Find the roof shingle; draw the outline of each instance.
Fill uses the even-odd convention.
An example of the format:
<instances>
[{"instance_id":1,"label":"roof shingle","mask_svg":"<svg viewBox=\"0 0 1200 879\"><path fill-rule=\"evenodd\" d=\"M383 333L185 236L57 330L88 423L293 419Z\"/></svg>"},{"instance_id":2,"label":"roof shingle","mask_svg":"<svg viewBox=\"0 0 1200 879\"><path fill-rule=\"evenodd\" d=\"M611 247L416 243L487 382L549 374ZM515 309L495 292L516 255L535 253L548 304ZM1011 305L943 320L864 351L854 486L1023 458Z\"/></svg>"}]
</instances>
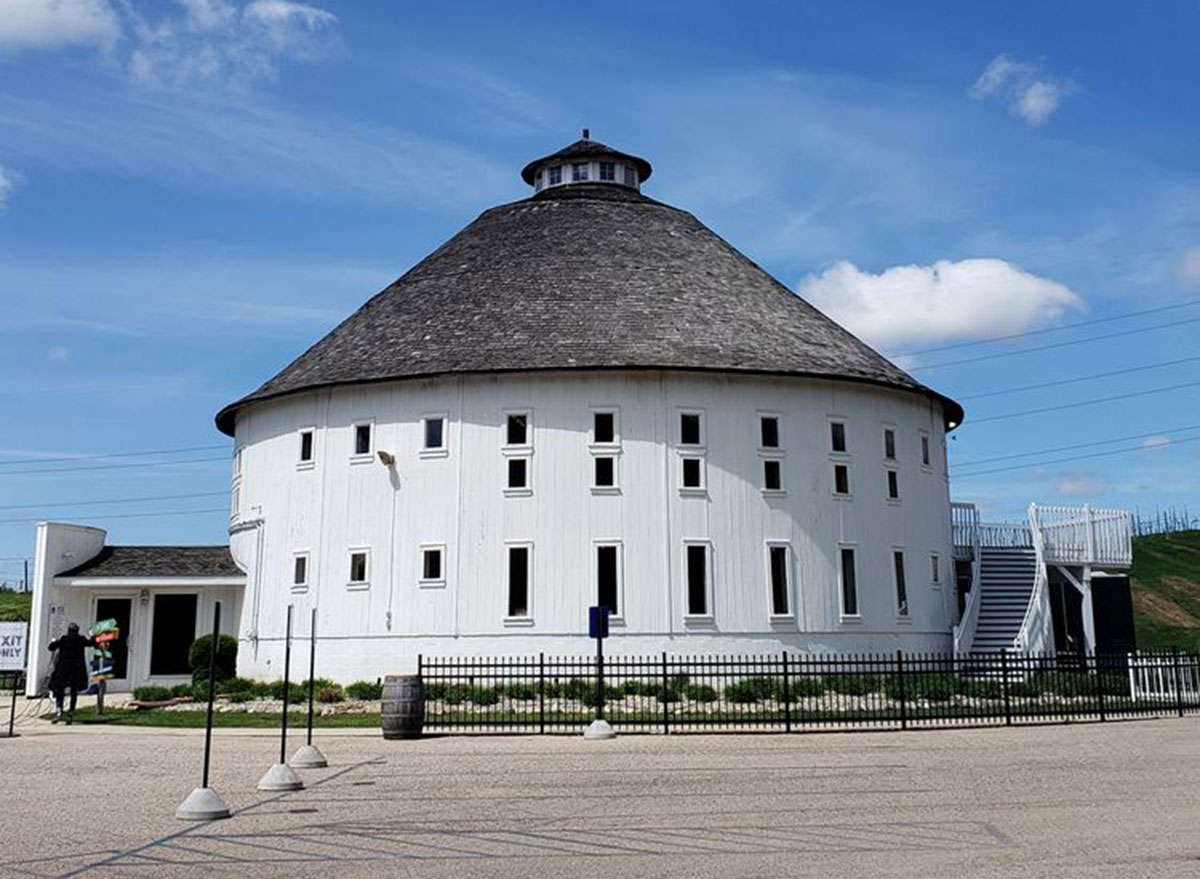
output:
<instances>
[{"instance_id":1,"label":"roof shingle","mask_svg":"<svg viewBox=\"0 0 1200 879\"><path fill-rule=\"evenodd\" d=\"M228 546L106 546L95 557L57 576L64 577L114 578L119 577L153 578L180 577L226 577L243 576L243 572L235 565Z\"/></svg>"}]
</instances>

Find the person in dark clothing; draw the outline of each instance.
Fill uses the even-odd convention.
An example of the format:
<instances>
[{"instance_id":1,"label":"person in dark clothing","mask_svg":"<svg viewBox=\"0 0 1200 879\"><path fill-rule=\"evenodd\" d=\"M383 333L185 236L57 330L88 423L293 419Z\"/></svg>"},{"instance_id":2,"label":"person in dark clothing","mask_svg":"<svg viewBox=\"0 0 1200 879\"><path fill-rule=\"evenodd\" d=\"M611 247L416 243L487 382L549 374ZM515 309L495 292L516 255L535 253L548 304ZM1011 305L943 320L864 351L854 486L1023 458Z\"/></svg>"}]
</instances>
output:
<instances>
[{"instance_id":1,"label":"person in dark clothing","mask_svg":"<svg viewBox=\"0 0 1200 879\"><path fill-rule=\"evenodd\" d=\"M55 723L63 717L64 698L66 690L70 689L69 712L66 719L69 724L75 712L78 692L88 686L88 675L84 652L85 648L96 646L92 639L79 634L79 626L72 622L68 627L67 634L50 643L49 649L57 652L54 668L48 684L55 698L56 708Z\"/></svg>"}]
</instances>

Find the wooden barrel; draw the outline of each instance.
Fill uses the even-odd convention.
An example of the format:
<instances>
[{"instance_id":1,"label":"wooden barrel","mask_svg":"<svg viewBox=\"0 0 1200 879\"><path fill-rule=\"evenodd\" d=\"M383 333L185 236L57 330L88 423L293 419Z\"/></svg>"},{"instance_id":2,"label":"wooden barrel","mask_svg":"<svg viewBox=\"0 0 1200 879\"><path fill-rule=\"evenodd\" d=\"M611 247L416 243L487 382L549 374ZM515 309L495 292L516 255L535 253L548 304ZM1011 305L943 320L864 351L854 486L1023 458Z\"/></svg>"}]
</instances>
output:
<instances>
[{"instance_id":1,"label":"wooden barrel","mask_svg":"<svg viewBox=\"0 0 1200 879\"><path fill-rule=\"evenodd\" d=\"M424 721L425 701L423 681L419 675L390 675L384 678L382 697L382 730L384 739L412 739L421 737Z\"/></svg>"}]
</instances>

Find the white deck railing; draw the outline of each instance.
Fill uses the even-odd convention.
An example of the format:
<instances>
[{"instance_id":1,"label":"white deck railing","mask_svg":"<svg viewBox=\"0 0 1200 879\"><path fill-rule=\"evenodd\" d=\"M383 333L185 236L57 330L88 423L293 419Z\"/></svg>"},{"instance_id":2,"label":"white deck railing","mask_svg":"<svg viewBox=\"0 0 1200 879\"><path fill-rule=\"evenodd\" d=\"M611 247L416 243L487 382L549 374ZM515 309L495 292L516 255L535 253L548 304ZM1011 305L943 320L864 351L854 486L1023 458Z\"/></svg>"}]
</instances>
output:
<instances>
[{"instance_id":1,"label":"white deck railing","mask_svg":"<svg viewBox=\"0 0 1200 879\"><path fill-rule=\"evenodd\" d=\"M1184 700L1195 699L1200 692L1200 667L1191 662L1182 662L1179 657L1161 654L1145 655L1132 652L1129 656L1129 676L1131 696L1134 700L1165 701L1176 702L1182 693Z\"/></svg>"},{"instance_id":2,"label":"white deck railing","mask_svg":"<svg viewBox=\"0 0 1200 879\"><path fill-rule=\"evenodd\" d=\"M1095 564L1127 567L1131 564L1132 522L1128 512L1120 509L1099 509L1086 505L1082 507L1035 506L1040 528L1044 536L1046 560L1051 563L1066 564Z\"/></svg>"}]
</instances>

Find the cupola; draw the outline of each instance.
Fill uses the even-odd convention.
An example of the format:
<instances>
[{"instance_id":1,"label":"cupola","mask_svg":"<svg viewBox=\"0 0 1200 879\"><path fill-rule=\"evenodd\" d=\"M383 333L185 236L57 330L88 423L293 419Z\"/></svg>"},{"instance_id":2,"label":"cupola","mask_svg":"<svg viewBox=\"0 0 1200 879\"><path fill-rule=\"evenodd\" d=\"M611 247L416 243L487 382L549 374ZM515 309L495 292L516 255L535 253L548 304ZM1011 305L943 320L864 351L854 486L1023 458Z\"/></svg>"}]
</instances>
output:
<instances>
[{"instance_id":1,"label":"cupola","mask_svg":"<svg viewBox=\"0 0 1200 879\"><path fill-rule=\"evenodd\" d=\"M521 172L523 180L538 192L555 187L588 184L617 185L639 190L641 183L648 179L652 171L650 163L642 158L622 152L590 138L590 131L584 128L581 139L556 152L530 162Z\"/></svg>"}]
</instances>

